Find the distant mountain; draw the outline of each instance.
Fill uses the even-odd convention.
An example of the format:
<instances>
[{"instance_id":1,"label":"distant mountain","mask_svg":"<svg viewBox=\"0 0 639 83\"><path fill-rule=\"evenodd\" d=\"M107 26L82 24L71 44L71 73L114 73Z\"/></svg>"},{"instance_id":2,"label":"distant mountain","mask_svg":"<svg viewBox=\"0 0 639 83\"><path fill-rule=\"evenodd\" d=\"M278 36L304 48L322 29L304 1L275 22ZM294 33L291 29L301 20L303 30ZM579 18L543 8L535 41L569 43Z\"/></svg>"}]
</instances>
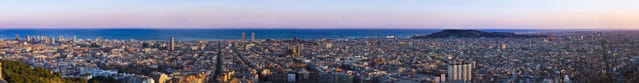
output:
<instances>
[{"instance_id":1,"label":"distant mountain","mask_svg":"<svg viewBox=\"0 0 639 83\"><path fill-rule=\"evenodd\" d=\"M524 38L528 38L547 37L543 35L524 35L516 34L512 32L484 32L477 30L465 30L451 29L447 29L439 32L433 33L428 35L420 36L414 36L410 38L414 38L416 39L427 38L479 38L483 37L490 38L502 38L513 37Z\"/></svg>"}]
</instances>

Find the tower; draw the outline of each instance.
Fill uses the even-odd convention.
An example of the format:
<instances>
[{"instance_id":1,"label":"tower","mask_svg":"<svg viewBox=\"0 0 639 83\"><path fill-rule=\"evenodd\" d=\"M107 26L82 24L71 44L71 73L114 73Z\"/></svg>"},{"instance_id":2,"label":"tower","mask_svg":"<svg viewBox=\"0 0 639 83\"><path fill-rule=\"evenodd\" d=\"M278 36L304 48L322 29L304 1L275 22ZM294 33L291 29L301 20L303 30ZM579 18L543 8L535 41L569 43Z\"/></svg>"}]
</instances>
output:
<instances>
[{"instance_id":1,"label":"tower","mask_svg":"<svg viewBox=\"0 0 639 83\"><path fill-rule=\"evenodd\" d=\"M60 41L61 42L66 40L63 35L59 35L58 37L58 41Z\"/></svg>"},{"instance_id":2,"label":"tower","mask_svg":"<svg viewBox=\"0 0 639 83\"><path fill-rule=\"evenodd\" d=\"M28 41L30 41L31 37L28 35L27 35L25 40Z\"/></svg>"},{"instance_id":3,"label":"tower","mask_svg":"<svg viewBox=\"0 0 639 83\"><path fill-rule=\"evenodd\" d=\"M77 38L75 34L73 37L73 41L76 42L77 40Z\"/></svg>"},{"instance_id":4,"label":"tower","mask_svg":"<svg viewBox=\"0 0 639 83\"><path fill-rule=\"evenodd\" d=\"M101 44L101 37L99 35L96 40L97 43L100 44Z\"/></svg>"},{"instance_id":5,"label":"tower","mask_svg":"<svg viewBox=\"0 0 639 83\"><path fill-rule=\"evenodd\" d=\"M40 36L40 38L46 42L49 42L49 38L48 38L45 36Z\"/></svg>"},{"instance_id":6,"label":"tower","mask_svg":"<svg viewBox=\"0 0 639 83\"><path fill-rule=\"evenodd\" d=\"M175 36L171 35L171 46L170 50L173 51L175 46L174 37Z\"/></svg>"},{"instance_id":7,"label":"tower","mask_svg":"<svg viewBox=\"0 0 639 83\"><path fill-rule=\"evenodd\" d=\"M294 37L295 44L294 51L294 55L296 56L300 56L301 55L299 51L299 44L300 46L299 40L295 35Z\"/></svg>"},{"instance_id":8,"label":"tower","mask_svg":"<svg viewBox=\"0 0 639 83\"><path fill-rule=\"evenodd\" d=\"M19 34L16 34L15 37L16 42L17 41L20 40Z\"/></svg>"},{"instance_id":9,"label":"tower","mask_svg":"<svg viewBox=\"0 0 639 83\"><path fill-rule=\"evenodd\" d=\"M56 39L55 41L55 37L51 37L51 43L55 43Z\"/></svg>"},{"instance_id":10,"label":"tower","mask_svg":"<svg viewBox=\"0 0 639 83\"><path fill-rule=\"evenodd\" d=\"M293 46L292 47L288 49L288 53L290 53L287 55L292 56L300 56L299 50L297 45Z\"/></svg>"},{"instance_id":11,"label":"tower","mask_svg":"<svg viewBox=\"0 0 639 83\"><path fill-rule=\"evenodd\" d=\"M251 34L251 42L254 42L255 40L255 33L253 31Z\"/></svg>"},{"instance_id":12,"label":"tower","mask_svg":"<svg viewBox=\"0 0 639 83\"><path fill-rule=\"evenodd\" d=\"M242 42L245 41L245 32L242 32L241 38L242 36L241 40Z\"/></svg>"}]
</instances>

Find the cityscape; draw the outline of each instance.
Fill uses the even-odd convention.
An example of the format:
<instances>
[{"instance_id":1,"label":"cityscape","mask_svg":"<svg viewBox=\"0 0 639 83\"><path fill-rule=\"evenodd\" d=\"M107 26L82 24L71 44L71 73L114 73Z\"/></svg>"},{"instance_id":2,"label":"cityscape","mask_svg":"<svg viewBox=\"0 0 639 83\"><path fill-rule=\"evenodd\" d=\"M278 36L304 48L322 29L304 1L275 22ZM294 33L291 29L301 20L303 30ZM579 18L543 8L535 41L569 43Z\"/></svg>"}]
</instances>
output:
<instances>
[{"instance_id":1,"label":"cityscape","mask_svg":"<svg viewBox=\"0 0 639 83\"><path fill-rule=\"evenodd\" d=\"M0 0L0 83L639 83L639 4L639 0Z\"/></svg>"},{"instance_id":2,"label":"cityscape","mask_svg":"<svg viewBox=\"0 0 639 83\"><path fill-rule=\"evenodd\" d=\"M0 39L0 52L3 60L10 60L19 61L35 67L41 67L57 73L63 78L78 78L86 80L98 78L107 78L116 82L139 83L244 83L281 83L285 82L302 83L433 83L447 82L458 83L515 82L534 83L542 82L547 83L619 82L634 82L639 81L639 62L638 33L633 31L618 31L598 32L578 31L576 32L530 32L517 34L547 35L543 37L478 37L478 38L459 36L448 38L420 38L416 37L404 38L389 36L378 38L345 38L302 40L295 37L285 40L255 39L256 33L245 32L236 34L241 36L241 40L208 40L176 41L174 37L154 41L124 40L108 40L98 37L94 39L78 39L74 37L25 36L17 35L14 39ZM468 32L458 32L450 35L466 34ZM446 32L452 30L442 30Z\"/></svg>"}]
</instances>

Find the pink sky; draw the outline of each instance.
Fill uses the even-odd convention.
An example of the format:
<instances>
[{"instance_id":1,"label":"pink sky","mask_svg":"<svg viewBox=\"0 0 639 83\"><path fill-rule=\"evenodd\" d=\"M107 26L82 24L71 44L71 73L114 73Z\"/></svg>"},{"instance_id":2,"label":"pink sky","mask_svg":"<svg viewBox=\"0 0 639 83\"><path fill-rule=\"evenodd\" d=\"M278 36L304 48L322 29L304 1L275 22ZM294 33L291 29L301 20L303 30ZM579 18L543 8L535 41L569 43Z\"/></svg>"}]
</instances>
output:
<instances>
[{"instance_id":1,"label":"pink sky","mask_svg":"<svg viewBox=\"0 0 639 83\"><path fill-rule=\"evenodd\" d=\"M65 2L59 2L36 0L21 0L19 1L0 1L3 6L0 11L0 28L132 28L261 28L424 28L428 29L453 28L492 29L639 29L639 6L636 5L639 1L627 0L604 1L600 0L479 0L351 0L347 1L341 0L324 0L320 1L310 0L285 0L263 1L235 0L221 0L207 1L191 0L183 1L161 0L84 0Z\"/></svg>"}]
</instances>

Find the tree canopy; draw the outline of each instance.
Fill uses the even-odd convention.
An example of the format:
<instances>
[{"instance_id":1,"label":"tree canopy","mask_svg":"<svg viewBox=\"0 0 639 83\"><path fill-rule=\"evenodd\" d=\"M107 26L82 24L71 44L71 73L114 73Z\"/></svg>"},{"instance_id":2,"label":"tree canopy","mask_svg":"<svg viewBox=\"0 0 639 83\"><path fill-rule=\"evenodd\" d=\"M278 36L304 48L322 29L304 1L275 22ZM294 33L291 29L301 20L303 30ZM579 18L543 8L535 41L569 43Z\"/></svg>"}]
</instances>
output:
<instances>
[{"instance_id":1,"label":"tree canopy","mask_svg":"<svg viewBox=\"0 0 639 83\"><path fill-rule=\"evenodd\" d=\"M21 62L6 60L0 60L1 63L2 61L2 73L3 77L7 82L12 83L59 83L63 82L63 80L59 74L57 73L52 72L46 69L39 67L32 67L28 65Z\"/></svg>"}]
</instances>

